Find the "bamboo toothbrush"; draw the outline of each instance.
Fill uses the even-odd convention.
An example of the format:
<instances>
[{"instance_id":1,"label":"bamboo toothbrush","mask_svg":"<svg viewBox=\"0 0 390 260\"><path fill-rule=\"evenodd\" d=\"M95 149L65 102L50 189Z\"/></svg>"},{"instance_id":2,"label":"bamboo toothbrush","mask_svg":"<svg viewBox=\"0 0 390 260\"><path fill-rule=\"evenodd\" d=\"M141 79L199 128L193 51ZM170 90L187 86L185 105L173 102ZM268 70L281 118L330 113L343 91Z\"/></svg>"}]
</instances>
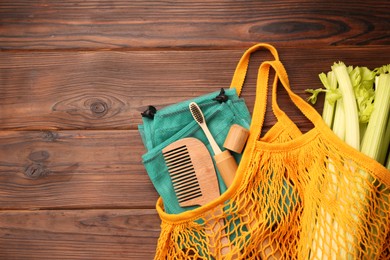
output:
<instances>
[{"instance_id":1,"label":"bamboo toothbrush","mask_svg":"<svg viewBox=\"0 0 390 260\"><path fill-rule=\"evenodd\" d=\"M214 152L214 159L224 181L225 185L229 188L233 182L237 166L236 162L228 150L222 151L221 150L215 141L208 128L203 114L201 110L195 102L191 102L189 106L191 112L195 120L200 126L203 130ZM264 250L261 254L262 258L267 259L281 259L281 255L280 250L274 251L277 247L276 243L270 240L270 238L266 238L262 243L262 249ZM246 224L248 221L248 217L244 213L243 220ZM250 228L254 228L256 221L249 223Z\"/></svg>"},{"instance_id":2,"label":"bamboo toothbrush","mask_svg":"<svg viewBox=\"0 0 390 260\"><path fill-rule=\"evenodd\" d=\"M199 140L195 138L183 138L165 147L162 151L172 182L180 206L204 205L220 196L218 182L213 163L209 152L204 144ZM231 246L228 238L225 232L225 226L223 217L223 212L222 207L218 206L216 210L213 212L214 216L210 213L205 215L205 232L209 241L210 246L209 248L210 252L215 259L219 259L227 254L231 251ZM221 219L216 220L215 216Z\"/></svg>"},{"instance_id":3,"label":"bamboo toothbrush","mask_svg":"<svg viewBox=\"0 0 390 260\"><path fill-rule=\"evenodd\" d=\"M238 166L235 160L228 150L222 151L221 150L210 132L208 128L203 114L199 106L194 102L189 103L189 108L194 119L199 125L202 129L206 136L211 146L214 153L214 159L217 167L227 187L230 187L234 179L235 174Z\"/></svg>"}]
</instances>

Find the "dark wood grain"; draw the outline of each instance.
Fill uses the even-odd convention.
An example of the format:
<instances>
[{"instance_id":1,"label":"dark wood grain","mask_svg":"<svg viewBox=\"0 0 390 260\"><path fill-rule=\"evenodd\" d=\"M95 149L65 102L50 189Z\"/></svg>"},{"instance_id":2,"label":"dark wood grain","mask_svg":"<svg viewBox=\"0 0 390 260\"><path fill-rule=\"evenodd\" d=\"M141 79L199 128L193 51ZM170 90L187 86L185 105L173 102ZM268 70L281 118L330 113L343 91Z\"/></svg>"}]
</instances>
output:
<instances>
[{"instance_id":1,"label":"dark wood grain","mask_svg":"<svg viewBox=\"0 0 390 260\"><path fill-rule=\"evenodd\" d=\"M141 162L141 157L145 150L136 126L142 122L140 114L149 104L159 108L229 86L236 64L246 48L257 42L267 42L275 45L288 72L293 90L303 97L308 97L304 89L321 87L317 74L329 70L334 61L341 60L351 65L374 67L389 63L390 17L387 1L308 1L304 0L270 1L265 0L233 1L229 0L167 1L102 1L56 0L52 1L2 0L0 4L0 259L15 260L46 259L153 259L161 222L154 208L158 196ZM271 57L263 52L254 54L243 95L251 111L255 98L256 73L260 62ZM312 126L290 103L282 90L279 94L279 103L304 132ZM267 111L265 125L266 130L275 122L271 112ZM321 99L315 107L321 112Z\"/></svg>"},{"instance_id":2,"label":"dark wood grain","mask_svg":"<svg viewBox=\"0 0 390 260\"><path fill-rule=\"evenodd\" d=\"M157 194L141 162L141 156L145 151L138 132L134 131L0 131L0 209L47 209L126 208L153 208L157 199Z\"/></svg>"},{"instance_id":3,"label":"dark wood grain","mask_svg":"<svg viewBox=\"0 0 390 260\"><path fill-rule=\"evenodd\" d=\"M241 50L178 51L94 52L68 52L0 53L0 59L8 62L0 64L0 129L135 129L141 121L140 113L149 105L153 105L160 109L170 104L218 90L221 87L229 87L235 67L245 48ZM342 60L351 65L363 65L373 68L388 63L387 46L366 47L278 48L289 75L292 87L301 96L306 97L304 89L322 87L317 74L329 70L334 61ZM257 68L261 61L271 58L264 52L260 52L253 57L248 76L248 83L243 92L243 96L251 110L254 100L254 88ZM286 95L281 95L281 104L287 100Z\"/></svg>"},{"instance_id":4,"label":"dark wood grain","mask_svg":"<svg viewBox=\"0 0 390 260\"><path fill-rule=\"evenodd\" d=\"M388 3L384 1L371 2L362 0L354 1L302 1L295 0L283 1L231 1L227 0L211 1L204 0L192 1L98 1L81 2L76 0L68 1L29 1L25 0L0 2L0 48L4 50L13 49L104 49L131 48L181 48L185 47L218 48L248 45L262 41L291 46L304 45L341 45L390 44Z\"/></svg>"},{"instance_id":5,"label":"dark wood grain","mask_svg":"<svg viewBox=\"0 0 390 260\"><path fill-rule=\"evenodd\" d=\"M111 259L153 259L154 251L160 228L158 218L154 210L146 210L138 209L136 210L89 210L27 211L0 211L0 259L14 260L37 259L100 259L104 260Z\"/></svg>"}]
</instances>

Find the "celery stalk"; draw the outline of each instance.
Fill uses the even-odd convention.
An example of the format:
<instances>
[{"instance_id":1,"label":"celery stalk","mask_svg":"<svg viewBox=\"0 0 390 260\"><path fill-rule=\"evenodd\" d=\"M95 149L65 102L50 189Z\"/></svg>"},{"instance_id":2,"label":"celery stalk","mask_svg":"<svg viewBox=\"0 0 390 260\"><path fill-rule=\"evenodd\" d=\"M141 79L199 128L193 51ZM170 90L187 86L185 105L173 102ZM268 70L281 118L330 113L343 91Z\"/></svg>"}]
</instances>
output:
<instances>
[{"instance_id":1,"label":"celery stalk","mask_svg":"<svg viewBox=\"0 0 390 260\"><path fill-rule=\"evenodd\" d=\"M381 154L381 147L385 146L387 151L388 143L387 139L387 144L383 144L386 138L384 134L386 130L387 125L387 121L389 113L390 103L390 74L380 74L376 79L376 86L374 108L368 124L366 132L363 138L361 151L365 154L378 161ZM380 163L384 164L384 161L380 161Z\"/></svg>"},{"instance_id":2,"label":"celery stalk","mask_svg":"<svg viewBox=\"0 0 390 260\"><path fill-rule=\"evenodd\" d=\"M368 123L364 123L360 122L359 124L360 132L360 144L362 144L363 138L367 129L367 127Z\"/></svg>"},{"instance_id":3,"label":"celery stalk","mask_svg":"<svg viewBox=\"0 0 390 260\"><path fill-rule=\"evenodd\" d=\"M332 129L335 108L336 102L341 96L337 88L337 80L332 70L327 73L328 74L322 73L318 75L325 89L320 88L318 89L306 89L306 92L313 93L307 100L314 104L316 103L318 94L325 91L325 98L323 110L322 117L327 125Z\"/></svg>"},{"instance_id":4,"label":"celery stalk","mask_svg":"<svg viewBox=\"0 0 390 260\"><path fill-rule=\"evenodd\" d=\"M389 133L385 134L390 129L388 121L390 104L390 74L380 74L375 80L375 100L373 106L373 110L367 126L367 129L362 141L361 152L383 164L385 160L390 139ZM380 209L376 210L383 218L387 217L384 212L386 212L386 207L384 203L378 203ZM371 233L375 235L372 237L373 242L377 242L375 236L378 233L376 228L371 227ZM383 183L377 188L388 194ZM386 200L386 196L379 195L381 199Z\"/></svg>"},{"instance_id":5,"label":"celery stalk","mask_svg":"<svg viewBox=\"0 0 390 260\"><path fill-rule=\"evenodd\" d=\"M387 155L389 158L389 163L390 161L390 155L388 156L390 140L390 115L387 120L387 124L385 133L384 134L384 140L381 145L381 150L378 158L378 162L382 163L385 166Z\"/></svg>"},{"instance_id":6,"label":"celery stalk","mask_svg":"<svg viewBox=\"0 0 390 260\"><path fill-rule=\"evenodd\" d=\"M343 99L345 118L346 133L345 138L345 142L354 148L358 150L360 149L360 141L359 120L357 106L355 96L350 78L348 72L347 68L343 62L338 62L340 63L335 63L332 67L333 72L334 72L338 82L340 91Z\"/></svg>"},{"instance_id":7,"label":"celery stalk","mask_svg":"<svg viewBox=\"0 0 390 260\"><path fill-rule=\"evenodd\" d=\"M342 97L342 102L338 102L336 109L343 110L344 114L344 120L339 120L334 122L335 125L333 129L340 138L344 137L344 141L355 149L359 150L360 146L360 140L359 119L357 106L353 86L347 68L344 63L340 62L332 65L332 70L335 74ZM332 226L337 230L339 234L344 234L346 240L340 245L341 255L344 259L349 259L352 257L344 250L353 250L353 236L350 230L345 230L335 219ZM336 191L338 199L342 201L345 194L338 191ZM336 176L332 176L336 186L338 187ZM359 196L359 192L353 195ZM359 221L356 216L355 220ZM344 180L348 183L347 179ZM336 116L338 115L336 110Z\"/></svg>"},{"instance_id":8,"label":"celery stalk","mask_svg":"<svg viewBox=\"0 0 390 260\"><path fill-rule=\"evenodd\" d=\"M332 100L332 95L335 95L331 92L336 90L337 88L337 80L333 72L331 70L327 75L327 79L329 86L329 90L331 91L326 92L324 103L323 114L322 112L322 117L327 125L331 128L332 127L335 110L335 100ZM320 80L321 78L323 76L320 76Z\"/></svg>"},{"instance_id":9,"label":"celery stalk","mask_svg":"<svg viewBox=\"0 0 390 260\"><path fill-rule=\"evenodd\" d=\"M343 100L342 99L338 99L340 100L337 100L334 119L333 126L332 130L340 139L344 141L345 139L345 127L346 129L345 122L345 117Z\"/></svg>"},{"instance_id":10,"label":"celery stalk","mask_svg":"<svg viewBox=\"0 0 390 260\"><path fill-rule=\"evenodd\" d=\"M337 79L334 72L332 70L326 74L322 73L318 75L323 85L327 89L317 89L315 90L309 89L305 91L312 93L312 95L309 99L312 103L316 102L317 95L321 92L326 92L322 116L324 121L336 134L340 139L344 140L345 134L345 121L343 101L337 87ZM326 224L341 232L343 231L342 229L334 219L332 214L324 207L320 207L318 213L319 214L313 236L312 255L310 258L315 258L322 259L324 255L324 251L332 253L332 259L336 257L335 252L329 249L339 246L332 235L325 231L322 225ZM338 191L336 170L331 160L328 165L329 172L331 175L330 186L327 192L329 197L336 201L338 195ZM345 244L341 246L340 250L344 258L346 257L346 253L344 249L346 246ZM316 243L321 240L320 244Z\"/></svg>"}]
</instances>

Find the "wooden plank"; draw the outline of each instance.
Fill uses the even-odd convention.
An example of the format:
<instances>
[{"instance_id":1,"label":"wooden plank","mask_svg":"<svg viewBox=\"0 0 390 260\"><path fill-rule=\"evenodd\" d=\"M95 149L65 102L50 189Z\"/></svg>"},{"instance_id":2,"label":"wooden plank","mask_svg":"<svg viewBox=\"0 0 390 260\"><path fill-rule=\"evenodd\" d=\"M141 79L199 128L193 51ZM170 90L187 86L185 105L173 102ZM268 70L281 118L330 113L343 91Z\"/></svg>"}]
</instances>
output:
<instances>
[{"instance_id":1,"label":"wooden plank","mask_svg":"<svg viewBox=\"0 0 390 260\"><path fill-rule=\"evenodd\" d=\"M145 151L138 132L132 131L0 131L0 209L26 209L103 208L154 208L157 198L157 194L141 162L141 156Z\"/></svg>"},{"instance_id":2,"label":"wooden plank","mask_svg":"<svg viewBox=\"0 0 390 260\"><path fill-rule=\"evenodd\" d=\"M136 129L141 122L140 113L149 105L154 105L159 109L165 106L217 90L221 87L229 87L236 64L246 48L238 50L161 51L125 51L119 52L109 51L87 52L83 51L71 52L0 52L0 86L0 129ZM317 74L329 70L334 61L342 60L351 65L363 65L373 68L388 63L388 57L384 54L388 52L388 46L342 47L312 47L286 48L277 46L289 75L292 87L297 93L305 97L304 89L322 87ZM250 109L253 107L256 72L260 62L271 57L264 52L254 54L243 95ZM281 93L281 103L287 102L287 97ZM321 105L315 106L320 109Z\"/></svg>"},{"instance_id":3,"label":"wooden plank","mask_svg":"<svg viewBox=\"0 0 390 260\"><path fill-rule=\"evenodd\" d=\"M160 222L155 210L138 210L99 210L41 211L0 211L0 259L83 259L153 259L160 228Z\"/></svg>"},{"instance_id":4,"label":"wooden plank","mask_svg":"<svg viewBox=\"0 0 390 260\"><path fill-rule=\"evenodd\" d=\"M144 1L140 0L107 2L97 1L80 2L76 0L66 1L51 1L5 0L0 3L0 49L106 49L129 48L176 48L187 47L216 48L249 45L260 40L286 46L309 45L342 45L389 44L389 18L387 1L375 1L375 4L363 0L338 2L340 1L306 1L302 0L276 1L261 1L253 0L244 2L223 0L213 1L202 0L194 1Z\"/></svg>"}]
</instances>

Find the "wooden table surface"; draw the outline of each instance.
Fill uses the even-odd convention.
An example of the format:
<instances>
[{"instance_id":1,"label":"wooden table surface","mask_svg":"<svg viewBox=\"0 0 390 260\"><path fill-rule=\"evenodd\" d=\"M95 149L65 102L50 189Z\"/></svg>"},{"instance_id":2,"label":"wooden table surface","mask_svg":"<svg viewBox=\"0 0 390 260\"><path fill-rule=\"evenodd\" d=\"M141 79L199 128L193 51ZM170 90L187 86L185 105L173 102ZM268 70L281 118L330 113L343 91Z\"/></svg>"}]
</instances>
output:
<instances>
[{"instance_id":1,"label":"wooden table surface","mask_svg":"<svg viewBox=\"0 0 390 260\"><path fill-rule=\"evenodd\" d=\"M272 1L197 0L193 1L125 1L1 0L0 6L0 259L152 259L159 234L159 219L154 208L158 196L141 162L141 156L145 151L136 126L142 122L140 114L149 104L159 108L229 86L236 64L244 51L257 42L271 43L277 48L288 72L293 90L303 97L308 97L304 89L321 87L317 74L329 70L334 61L341 60L351 65L364 65L372 68L389 63L390 17L388 1L308 1L304 0ZM253 108L256 70L261 61L270 58L264 51L254 55L243 95L250 109ZM289 112L303 129L311 128L301 115L292 108ZM281 102L287 101L286 96L281 95ZM274 119L268 119L266 125L271 125ZM321 103L315 106L320 111Z\"/></svg>"}]
</instances>

